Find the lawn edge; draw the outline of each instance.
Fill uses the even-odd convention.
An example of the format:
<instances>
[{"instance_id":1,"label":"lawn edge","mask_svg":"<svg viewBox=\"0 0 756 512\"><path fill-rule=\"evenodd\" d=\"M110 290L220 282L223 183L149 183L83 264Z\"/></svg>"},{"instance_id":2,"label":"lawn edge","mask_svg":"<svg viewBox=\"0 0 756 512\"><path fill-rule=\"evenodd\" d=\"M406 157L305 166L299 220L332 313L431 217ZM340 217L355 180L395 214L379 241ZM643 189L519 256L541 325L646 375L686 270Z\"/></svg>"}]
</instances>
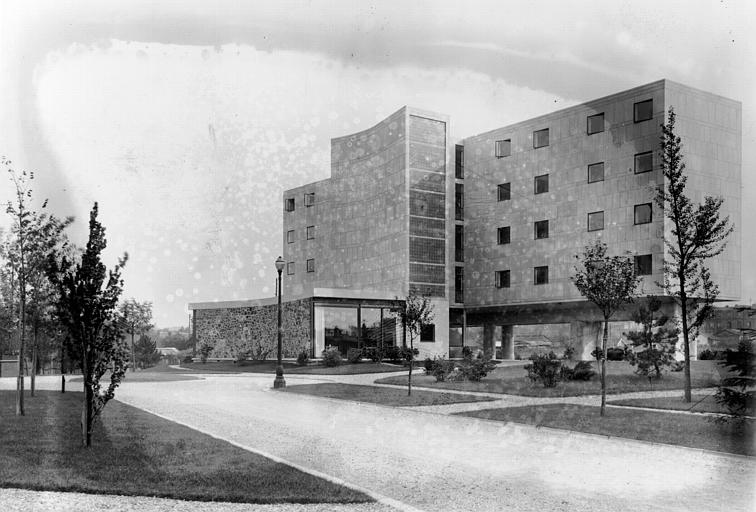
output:
<instances>
[{"instance_id":1,"label":"lawn edge","mask_svg":"<svg viewBox=\"0 0 756 512\"><path fill-rule=\"evenodd\" d=\"M542 425L535 425L510 421L505 421L476 417L468 414L479 411L470 411L468 412L452 413L453 416L464 416L470 419L499 424L506 424L516 427L522 427L534 430L545 430L551 433L563 436L586 436L592 439L596 438L623 442L638 443L646 445L691 451L709 455L714 455L740 458L746 460L752 461L756 460L756 456L753 456L693 447L650 441L610 435L585 432ZM429 411L417 411L432 414L440 414ZM660 410L656 410L653 412L660 412Z\"/></svg>"},{"instance_id":2,"label":"lawn edge","mask_svg":"<svg viewBox=\"0 0 756 512\"><path fill-rule=\"evenodd\" d=\"M232 440L221 437L209 431L169 417L160 413L124 400L119 400L121 402L141 410L165 420L178 424L232 445L245 450L267 458L275 462L287 465L302 472L310 475L353 490L364 494L381 504L393 507L404 512L425 512L417 508L376 492L336 477L311 468L306 467L262 450L257 449ZM351 502L354 504L359 504L359 502ZM342 504L348 504L347 501Z\"/></svg>"}]
</instances>

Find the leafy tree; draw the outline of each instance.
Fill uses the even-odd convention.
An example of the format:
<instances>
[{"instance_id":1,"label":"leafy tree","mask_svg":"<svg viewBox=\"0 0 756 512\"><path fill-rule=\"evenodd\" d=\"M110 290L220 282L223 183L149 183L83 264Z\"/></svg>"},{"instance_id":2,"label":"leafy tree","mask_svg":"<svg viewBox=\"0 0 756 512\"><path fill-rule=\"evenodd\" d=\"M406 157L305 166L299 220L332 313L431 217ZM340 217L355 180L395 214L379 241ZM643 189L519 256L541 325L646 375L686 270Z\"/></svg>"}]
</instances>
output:
<instances>
[{"instance_id":1,"label":"leafy tree","mask_svg":"<svg viewBox=\"0 0 756 512\"><path fill-rule=\"evenodd\" d=\"M718 286L713 283L705 261L722 253L726 246L726 240L733 229L728 217L720 218L720 210L724 200L720 197L704 196L704 203L694 204L685 191L687 179L683 158L681 138L675 134L675 112L670 106L667 123L662 125L661 147L660 151L664 183L657 188L656 203L662 209L671 226L670 234L665 236L665 243L669 257L664 266L664 283L657 283L679 304L683 338L685 389L684 394L686 402L691 402L690 342L695 339L702 324L711 315L713 303L719 294Z\"/></svg>"},{"instance_id":2,"label":"leafy tree","mask_svg":"<svg viewBox=\"0 0 756 512\"><path fill-rule=\"evenodd\" d=\"M740 340L737 351L728 350L725 354L725 360L718 363L728 370L728 375L722 379L715 397L716 401L727 408L735 420L740 420L745 416L753 415L756 403L756 359L753 344L749 339Z\"/></svg>"},{"instance_id":3,"label":"leafy tree","mask_svg":"<svg viewBox=\"0 0 756 512\"><path fill-rule=\"evenodd\" d=\"M121 320L121 324L126 332L131 336L131 367L134 372L136 368L135 347L134 339L136 334L141 336L154 327L151 323L152 317L152 304L150 301L140 302L133 298L129 298L121 303L118 309Z\"/></svg>"},{"instance_id":4,"label":"leafy tree","mask_svg":"<svg viewBox=\"0 0 756 512\"><path fill-rule=\"evenodd\" d=\"M134 347L137 365L142 369L153 366L159 362L161 356L157 349L156 344L148 335L141 335Z\"/></svg>"},{"instance_id":5,"label":"leafy tree","mask_svg":"<svg viewBox=\"0 0 756 512\"><path fill-rule=\"evenodd\" d=\"M101 260L101 254L107 245L104 228L97 219L98 206L96 202L90 212L89 239L79 262L74 262L64 256L59 260L51 257L47 273L59 292L56 304L56 314L67 330L66 347L70 357L81 368L84 384L84 396L81 425L83 446L91 446L93 424L108 401L114 397L115 390L123 378L128 366L128 350L122 339L122 332L116 307L123 287L121 273L127 259L126 253L109 272ZM102 392L101 377L110 371L110 383Z\"/></svg>"},{"instance_id":6,"label":"leafy tree","mask_svg":"<svg viewBox=\"0 0 756 512\"><path fill-rule=\"evenodd\" d=\"M673 364L676 348L676 344L679 332L677 328L669 326L670 320L667 316L658 314L661 308L661 301L654 297L649 297L646 305L641 305L633 315L632 320L642 326L641 331L631 331L625 334L633 345L640 350L633 350L631 353L630 364L637 366L636 373L651 378L661 379L662 375L662 368Z\"/></svg>"},{"instance_id":7,"label":"leafy tree","mask_svg":"<svg viewBox=\"0 0 756 512\"><path fill-rule=\"evenodd\" d=\"M575 256L580 260L580 265L575 267L575 274L571 279L582 295L597 306L603 315L604 325L601 350L603 355L600 362L601 402L601 416L605 416L606 392L606 369L608 326L610 318L625 304L632 302L635 292L640 280L635 274L633 261L629 257L617 256L607 257L607 245L597 239L594 244L586 246L582 255Z\"/></svg>"},{"instance_id":8,"label":"leafy tree","mask_svg":"<svg viewBox=\"0 0 756 512\"><path fill-rule=\"evenodd\" d=\"M411 395L412 385L412 375L414 358L419 352L414 346L415 337L419 339L422 327L424 325L432 323L434 316L433 311L433 307L428 297L418 295L413 291L410 292L405 299L403 307L400 310L400 317L406 331L409 335L410 343L409 347L403 347L402 354L404 360L408 362L409 366L408 381L408 395Z\"/></svg>"}]
</instances>

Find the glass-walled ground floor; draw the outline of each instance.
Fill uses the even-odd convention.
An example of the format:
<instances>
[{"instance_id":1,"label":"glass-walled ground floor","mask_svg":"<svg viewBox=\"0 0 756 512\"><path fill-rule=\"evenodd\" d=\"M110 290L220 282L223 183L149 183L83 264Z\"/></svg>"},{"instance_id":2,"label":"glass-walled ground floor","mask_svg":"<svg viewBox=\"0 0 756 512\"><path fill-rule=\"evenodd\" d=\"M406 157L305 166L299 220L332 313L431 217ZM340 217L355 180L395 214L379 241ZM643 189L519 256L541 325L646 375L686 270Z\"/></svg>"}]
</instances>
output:
<instances>
[{"instance_id":1,"label":"glass-walled ground floor","mask_svg":"<svg viewBox=\"0 0 756 512\"><path fill-rule=\"evenodd\" d=\"M313 307L314 319L314 356L319 357L326 348L335 347L345 356L349 349L360 349L370 347L384 347L401 345L403 340L403 330L395 301L366 301L354 300L315 302Z\"/></svg>"}]
</instances>

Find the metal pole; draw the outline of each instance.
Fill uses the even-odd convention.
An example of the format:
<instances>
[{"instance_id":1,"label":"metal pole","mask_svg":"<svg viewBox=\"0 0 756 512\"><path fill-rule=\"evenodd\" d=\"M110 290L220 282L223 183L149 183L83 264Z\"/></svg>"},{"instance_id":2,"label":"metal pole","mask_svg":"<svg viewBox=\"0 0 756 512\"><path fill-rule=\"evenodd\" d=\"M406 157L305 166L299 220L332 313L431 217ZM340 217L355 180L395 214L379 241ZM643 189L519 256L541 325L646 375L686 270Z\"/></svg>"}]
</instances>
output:
<instances>
[{"instance_id":1,"label":"metal pole","mask_svg":"<svg viewBox=\"0 0 756 512\"><path fill-rule=\"evenodd\" d=\"M278 308L277 315L278 319L277 322L278 326L277 333L278 340L277 347L277 359L276 376L274 382L274 388L277 389L286 387L286 383L283 375L282 356L282 323L281 294L282 296L281 279L282 269L278 269Z\"/></svg>"}]
</instances>

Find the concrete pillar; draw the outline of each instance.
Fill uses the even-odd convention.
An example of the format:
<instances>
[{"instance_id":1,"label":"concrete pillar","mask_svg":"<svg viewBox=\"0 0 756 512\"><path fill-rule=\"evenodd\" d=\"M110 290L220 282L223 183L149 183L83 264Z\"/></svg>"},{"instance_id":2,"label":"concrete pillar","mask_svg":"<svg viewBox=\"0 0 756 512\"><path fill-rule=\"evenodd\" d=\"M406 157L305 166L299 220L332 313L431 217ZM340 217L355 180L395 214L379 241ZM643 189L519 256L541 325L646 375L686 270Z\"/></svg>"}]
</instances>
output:
<instances>
[{"instance_id":1,"label":"concrete pillar","mask_svg":"<svg viewBox=\"0 0 756 512\"><path fill-rule=\"evenodd\" d=\"M589 360L593 359L591 352L601 343L602 325L602 321L594 322L589 322L574 320L570 322L570 340L574 345L575 351L574 358L581 360Z\"/></svg>"},{"instance_id":2,"label":"concrete pillar","mask_svg":"<svg viewBox=\"0 0 756 512\"><path fill-rule=\"evenodd\" d=\"M514 360L515 356L513 334L513 325L502 325L502 358L505 360Z\"/></svg>"},{"instance_id":3,"label":"concrete pillar","mask_svg":"<svg viewBox=\"0 0 756 512\"><path fill-rule=\"evenodd\" d=\"M325 332L324 311L322 306L315 305L314 308L314 352L313 357L320 357L322 352L325 348Z\"/></svg>"},{"instance_id":4,"label":"concrete pillar","mask_svg":"<svg viewBox=\"0 0 756 512\"><path fill-rule=\"evenodd\" d=\"M487 323L484 324L483 343L483 349L485 354L489 354L493 357L495 350L495 344L494 335L496 326L493 324Z\"/></svg>"}]
</instances>

